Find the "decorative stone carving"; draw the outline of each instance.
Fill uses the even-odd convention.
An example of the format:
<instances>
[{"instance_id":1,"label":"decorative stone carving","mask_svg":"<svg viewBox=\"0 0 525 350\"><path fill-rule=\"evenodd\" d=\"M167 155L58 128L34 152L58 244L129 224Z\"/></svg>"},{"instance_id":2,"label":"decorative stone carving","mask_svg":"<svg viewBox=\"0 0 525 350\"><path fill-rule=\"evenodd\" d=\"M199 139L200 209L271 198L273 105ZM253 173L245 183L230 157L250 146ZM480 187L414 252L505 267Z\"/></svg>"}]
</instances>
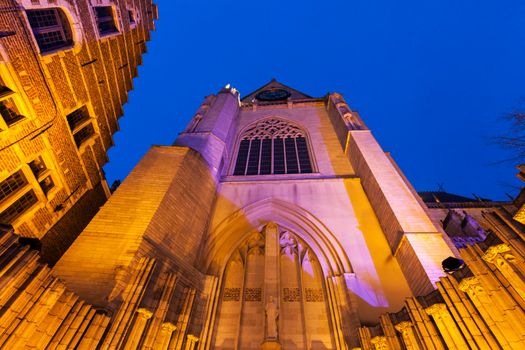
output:
<instances>
[{"instance_id":1,"label":"decorative stone carving","mask_svg":"<svg viewBox=\"0 0 525 350\"><path fill-rule=\"evenodd\" d=\"M139 308L137 311L138 316L146 320L151 318L153 314L152 312L144 308Z\"/></svg>"},{"instance_id":2,"label":"decorative stone carving","mask_svg":"<svg viewBox=\"0 0 525 350\"><path fill-rule=\"evenodd\" d=\"M170 333L174 332L177 328L177 326L170 322L164 322L163 324L162 322L161 328L162 330Z\"/></svg>"},{"instance_id":3,"label":"decorative stone carving","mask_svg":"<svg viewBox=\"0 0 525 350\"><path fill-rule=\"evenodd\" d=\"M301 293L299 288L283 288L283 301L286 302L299 302L301 299Z\"/></svg>"},{"instance_id":4,"label":"decorative stone carving","mask_svg":"<svg viewBox=\"0 0 525 350\"><path fill-rule=\"evenodd\" d=\"M283 254L292 255L297 253L297 245L298 247L297 241L294 236L289 233L290 232L284 231L286 232L283 232L280 239L280 243L282 250Z\"/></svg>"},{"instance_id":5,"label":"decorative stone carving","mask_svg":"<svg viewBox=\"0 0 525 350\"><path fill-rule=\"evenodd\" d=\"M305 296L306 302L324 302L323 291L320 287L319 289L313 288L305 288Z\"/></svg>"},{"instance_id":6,"label":"decorative stone carving","mask_svg":"<svg viewBox=\"0 0 525 350\"><path fill-rule=\"evenodd\" d=\"M270 296L267 302L265 307L266 319L266 328L267 332L266 335L266 339L278 339L278 325L279 309L276 302L272 296Z\"/></svg>"},{"instance_id":7,"label":"decorative stone carving","mask_svg":"<svg viewBox=\"0 0 525 350\"><path fill-rule=\"evenodd\" d=\"M389 349L387 339L385 336L376 336L371 339L371 343L373 344L375 349L378 350Z\"/></svg>"},{"instance_id":8,"label":"decorative stone carving","mask_svg":"<svg viewBox=\"0 0 525 350\"><path fill-rule=\"evenodd\" d=\"M248 254L251 255L253 254L258 255L264 255L265 240L263 234L257 231L250 237L247 241Z\"/></svg>"},{"instance_id":9,"label":"decorative stone carving","mask_svg":"<svg viewBox=\"0 0 525 350\"><path fill-rule=\"evenodd\" d=\"M395 329L399 332L404 335L409 331L412 329L410 328L414 325L411 322L407 321L402 321L404 322L401 322L396 325L395 324Z\"/></svg>"},{"instance_id":10,"label":"decorative stone carving","mask_svg":"<svg viewBox=\"0 0 525 350\"><path fill-rule=\"evenodd\" d=\"M271 139L279 137L280 138L284 138L289 137L293 138L300 137L305 137L305 133L298 127L286 121L280 119L274 118L269 118L259 122L254 126L245 131L242 137L243 140L251 140L256 138L261 139L267 138Z\"/></svg>"},{"instance_id":11,"label":"decorative stone carving","mask_svg":"<svg viewBox=\"0 0 525 350\"><path fill-rule=\"evenodd\" d=\"M245 301L258 302L262 301L262 288L245 288L244 291L244 299Z\"/></svg>"},{"instance_id":12,"label":"decorative stone carving","mask_svg":"<svg viewBox=\"0 0 525 350\"><path fill-rule=\"evenodd\" d=\"M489 247L482 257L483 259L484 260L490 263L494 263L494 261L497 257L500 254L505 253L510 251L510 247L506 244L500 244L498 245Z\"/></svg>"},{"instance_id":13,"label":"decorative stone carving","mask_svg":"<svg viewBox=\"0 0 525 350\"><path fill-rule=\"evenodd\" d=\"M224 290L223 297L223 301L227 302L230 301L239 301L240 299L240 288L225 288Z\"/></svg>"},{"instance_id":14,"label":"decorative stone carving","mask_svg":"<svg viewBox=\"0 0 525 350\"><path fill-rule=\"evenodd\" d=\"M440 318L448 313L446 305L442 303L436 303L438 304L434 304L429 307L425 309L426 313L436 319Z\"/></svg>"},{"instance_id":15,"label":"decorative stone carving","mask_svg":"<svg viewBox=\"0 0 525 350\"><path fill-rule=\"evenodd\" d=\"M467 277L469 278L465 278L460 282L459 287L459 289L464 292L466 292L473 295L478 292L482 292L483 288L480 283L478 278L476 277Z\"/></svg>"}]
</instances>

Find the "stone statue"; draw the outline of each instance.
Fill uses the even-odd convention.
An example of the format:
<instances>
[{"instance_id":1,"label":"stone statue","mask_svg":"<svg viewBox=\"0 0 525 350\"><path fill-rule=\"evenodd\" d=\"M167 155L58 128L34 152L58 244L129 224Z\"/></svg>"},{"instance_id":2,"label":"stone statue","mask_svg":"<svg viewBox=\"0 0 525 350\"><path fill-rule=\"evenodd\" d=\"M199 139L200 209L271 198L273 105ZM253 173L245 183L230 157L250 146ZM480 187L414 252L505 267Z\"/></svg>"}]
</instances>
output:
<instances>
[{"instance_id":1,"label":"stone statue","mask_svg":"<svg viewBox=\"0 0 525 350\"><path fill-rule=\"evenodd\" d=\"M267 339L278 339L278 327L277 325L279 314L278 306L274 300L273 296L270 296L265 308L266 314Z\"/></svg>"}]
</instances>

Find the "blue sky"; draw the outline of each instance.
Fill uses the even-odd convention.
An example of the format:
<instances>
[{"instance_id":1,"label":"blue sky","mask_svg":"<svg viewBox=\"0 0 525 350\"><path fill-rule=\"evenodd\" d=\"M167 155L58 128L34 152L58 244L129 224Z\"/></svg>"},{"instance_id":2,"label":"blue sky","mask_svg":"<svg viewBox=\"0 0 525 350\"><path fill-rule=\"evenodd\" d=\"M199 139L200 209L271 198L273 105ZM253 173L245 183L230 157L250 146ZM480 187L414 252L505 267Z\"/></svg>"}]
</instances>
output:
<instances>
[{"instance_id":1,"label":"blue sky","mask_svg":"<svg viewBox=\"0 0 525 350\"><path fill-rule=\"evenodd\" d=\"M475 195L495 199L506 199L505 192L516 194L521 184L515 177L514 163L497 163L511 156L493 144L490 138L504 133L509 127L501 117L521 105L525 95L525 2L517 0L365 1L337 0L326 2L306 0L298 1L184 0L157 0L160 18L145 55L120 124L121 131L115 135L116 146L109 151L110 162L105 168L108 181L123 179L153 144L170 145L188 122L206 95L216 92L228 82L245 95L273 78L315 97L334 91L342 93L353 110L357 110L386 151L391 153L416 190L437 190L440 183L449 192L469 196Z\"/></svg>"}]
</instances>

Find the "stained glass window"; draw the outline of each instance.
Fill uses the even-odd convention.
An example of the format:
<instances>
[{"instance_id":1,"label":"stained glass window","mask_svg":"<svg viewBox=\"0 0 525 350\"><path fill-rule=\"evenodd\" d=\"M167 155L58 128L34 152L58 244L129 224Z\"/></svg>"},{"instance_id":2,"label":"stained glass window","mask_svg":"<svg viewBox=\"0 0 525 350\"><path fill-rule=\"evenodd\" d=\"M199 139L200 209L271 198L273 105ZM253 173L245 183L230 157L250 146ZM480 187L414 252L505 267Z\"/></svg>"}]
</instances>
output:
<instances>
[{"instance_id":1,"label":"stained glass window","mask_svg":"<svg viewBox=\"0 0 525 350\"><path fill-rule=\"evenodd\" d=\"M234 171L234 175L252 175L285 174L312 173L313 169L306 139L305 134L301 129L285 121L275 118L271 118L259 122L253 127L245 131L241 138L240 142Z\"/></svg>"}]
</instances>

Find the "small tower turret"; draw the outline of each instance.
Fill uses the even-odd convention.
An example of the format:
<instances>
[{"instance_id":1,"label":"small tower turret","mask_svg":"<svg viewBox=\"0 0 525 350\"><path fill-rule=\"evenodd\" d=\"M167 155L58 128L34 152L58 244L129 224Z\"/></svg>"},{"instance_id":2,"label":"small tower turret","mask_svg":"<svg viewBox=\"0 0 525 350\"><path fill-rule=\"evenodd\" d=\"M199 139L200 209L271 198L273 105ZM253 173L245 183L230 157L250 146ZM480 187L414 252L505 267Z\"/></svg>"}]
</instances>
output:
<instances>
[{"instance_id":1,"label":"small tower turret","mask_svg":"<svg viewBox=\"0 0 525 350\"><path fill-rule=\"evenodd\" d=\"M226 150L230 142L231 135L232 123L238 115L240 106L239 97L239 92L228 84L217 93L219 94L207 96L188 125L185 131L179 135L174 144L178 146L186 146L198 151L208 163L214 177L218 174L223 163L223 157L227 155Z\"/></svg>"}]
</instances>

